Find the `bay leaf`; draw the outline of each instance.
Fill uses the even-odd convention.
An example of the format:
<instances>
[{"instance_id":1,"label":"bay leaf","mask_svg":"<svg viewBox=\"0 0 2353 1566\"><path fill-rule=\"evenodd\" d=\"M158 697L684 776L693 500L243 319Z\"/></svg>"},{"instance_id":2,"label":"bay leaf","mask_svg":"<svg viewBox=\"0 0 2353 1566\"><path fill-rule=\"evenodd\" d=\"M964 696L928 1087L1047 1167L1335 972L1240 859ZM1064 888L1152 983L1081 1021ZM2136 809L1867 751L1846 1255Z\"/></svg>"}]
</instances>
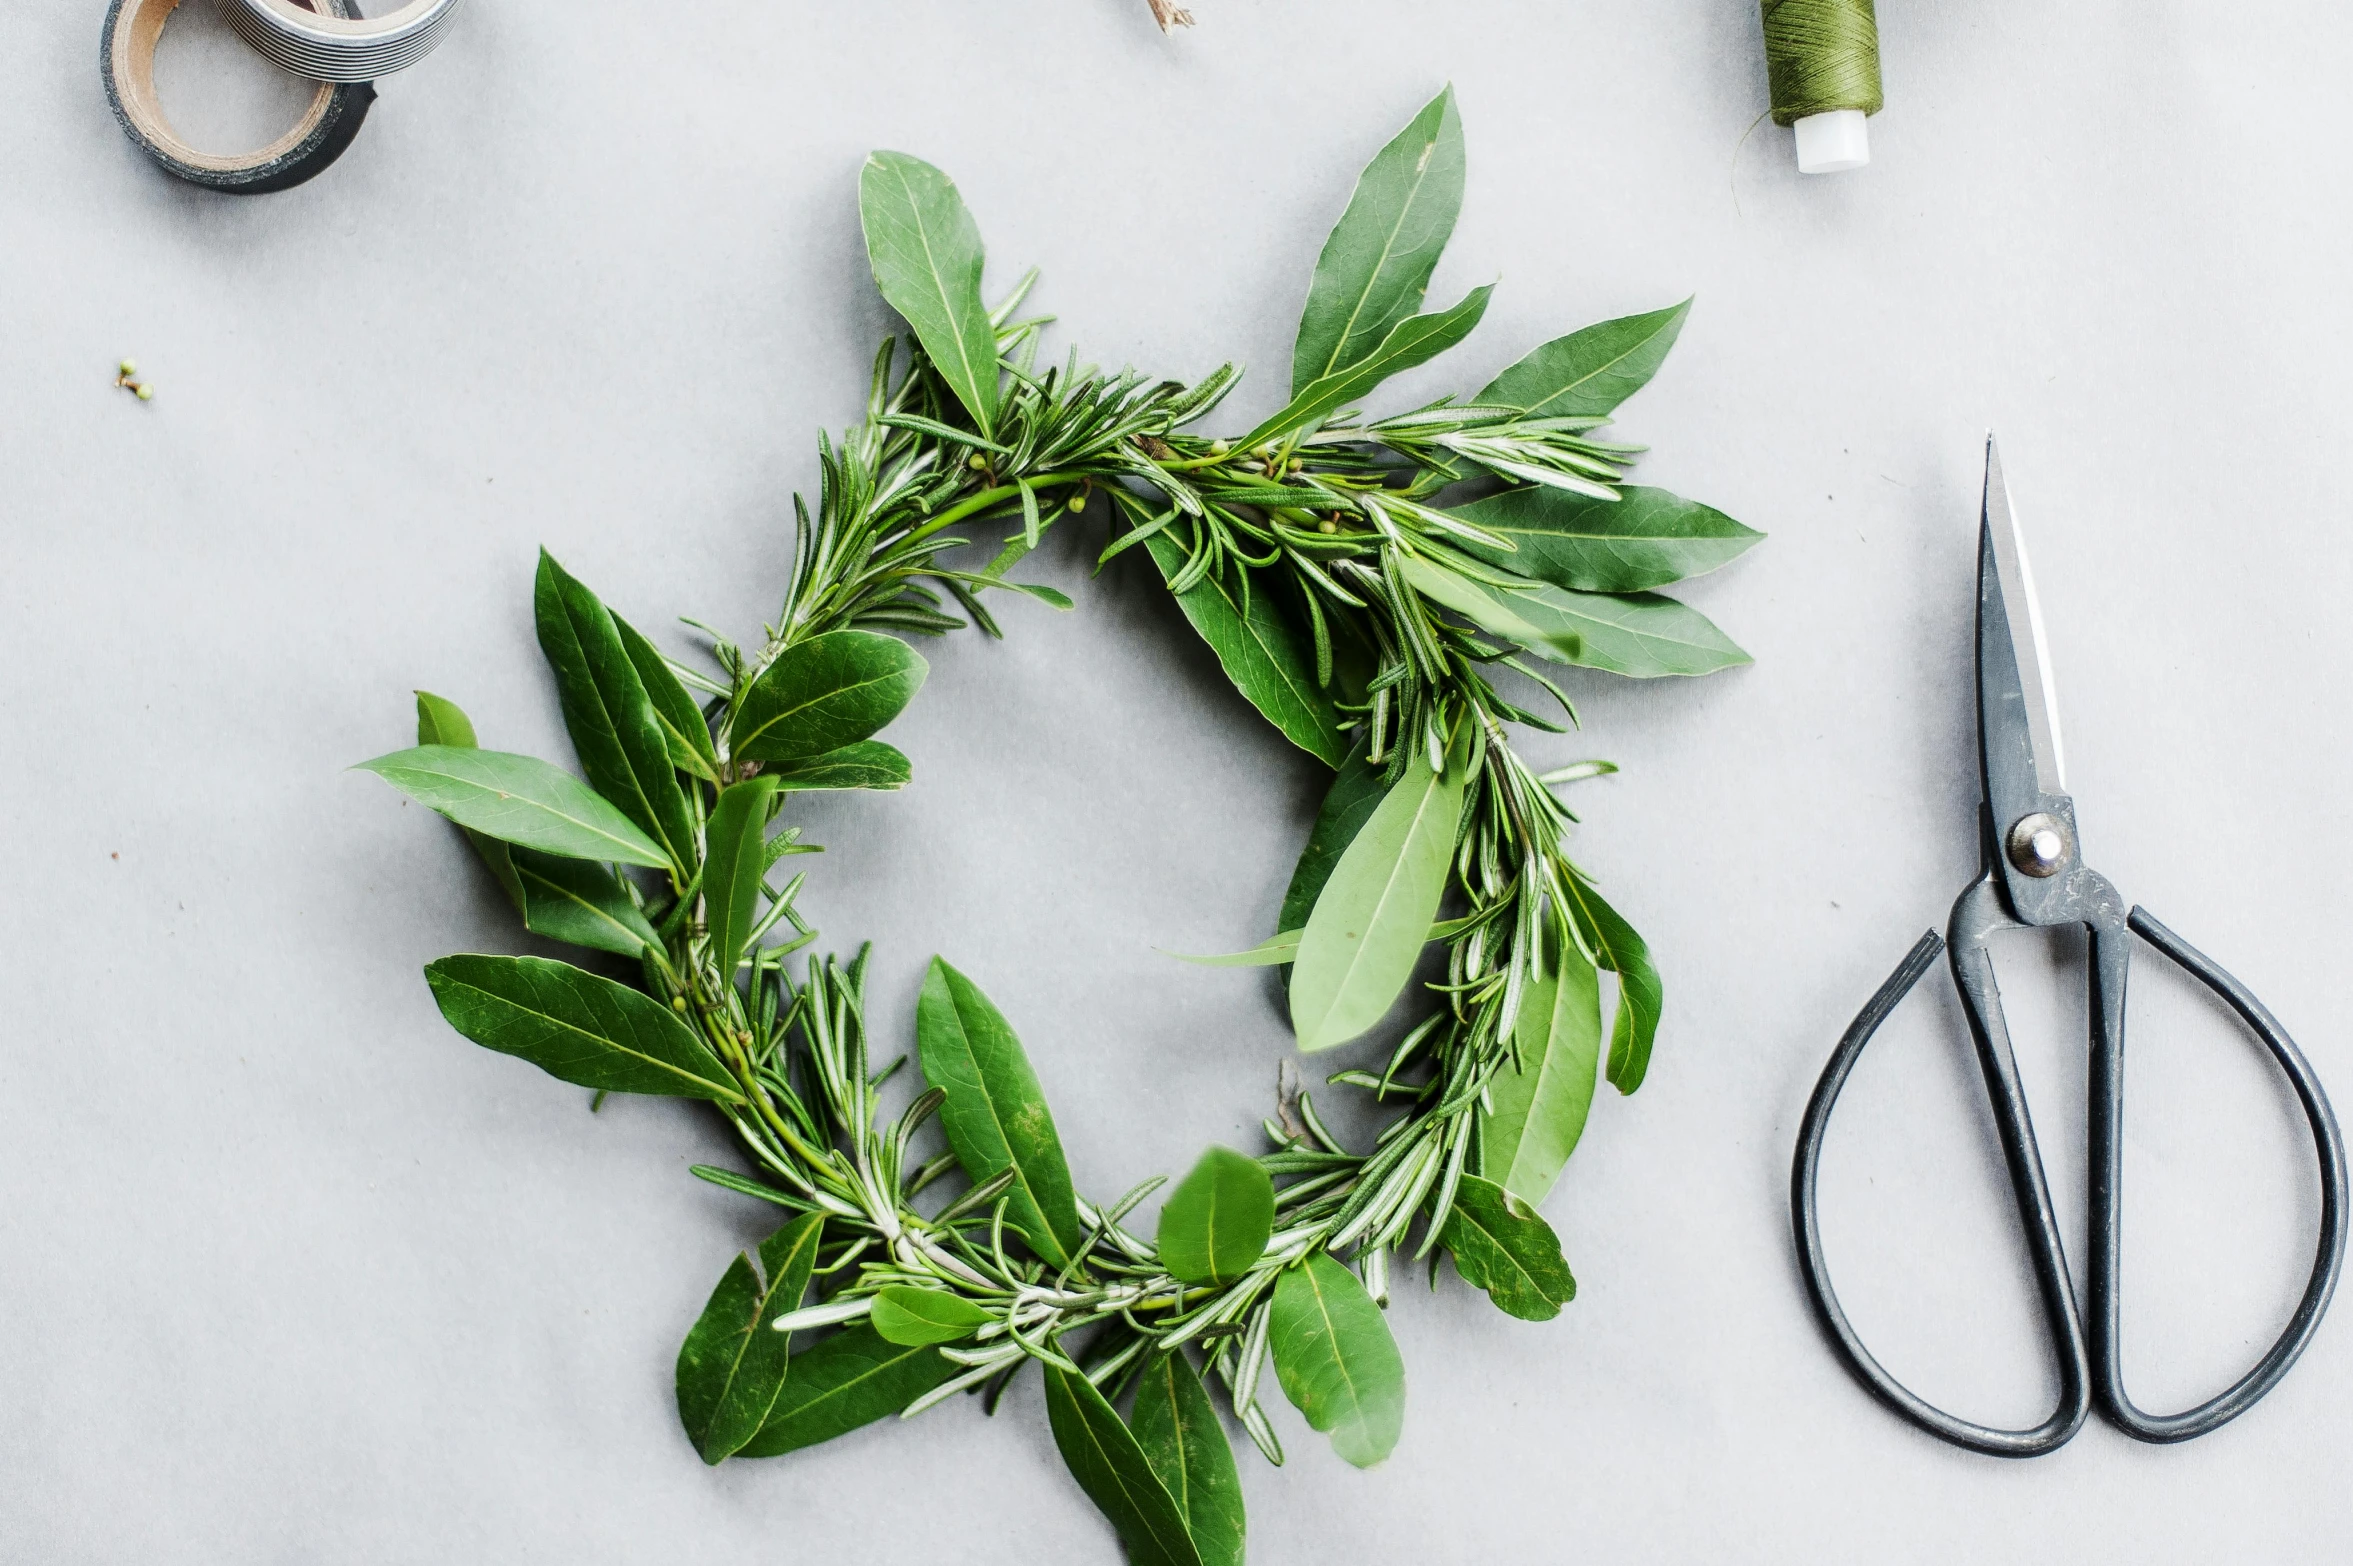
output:
<instances>
[{"instance_id":1,"label":"bay leaf","mask_svg":"<svg viewBox=\"0 0 2353 1566\"><path fill-rule=\"evenodd\" d=\"M843 630L822 634L790 646L766 667L746 691L729 729L732 756L770 763L801 763L864 741L895 718L921 686L928 671L928 663L902 640L869 631Z\"/></svg>"},{"instance_id":2,"label":"bay leaf","mask_svg":"<svg viewBox=\"0 0 2353 1566\"><path fill-rule=\"evenodd\" d=\"M486 1048L523 1058L562 1080L594 1089L741 1103L744 1097L727 1071L690 1028L666 1007L639 991L560 962L542 958L463 954L436 960L424 970L443 1016L461 1034Z\"/></svg>"},{"instance_id":3,"label":"bay leaf","mask_svg":"<svg viewBox=\"0 0 2353 1566\"><path fill-rule=\"evenodd\" d=\"M1336 1453L1356 1467L1370 1467L1389 1456L1401 1434L1405 1398L1404 1365L1382 1313L1354 1274L1327 1254L1318 1251L1280 1276L1273 1300L1269 1339L1280 1386L1313 1428L1329 1434Z\"/></svg>"},{"instance_id":4,"label":"bay leaf","mask_svg":"<svg viewBox=\"0 0 2353 1566\"><path fill-rule=\"evenodd\" d=\"M1461 342L1480 323L1494 286L1482 285L1446 310L1397 321L1368 354L1299 388L1289 403L1236 444L1248 448L1317 424L1337 411L1356 404L1389 377L1426 362Z\"/></svg>"},{"instance_id":5,"label":"bay leaf","mask_svg":"<svg viewBox=\"0 0 2353 1566\"><path fill-rule=\"evenodd\" d=\"M1520 575L1574 591L1620 593L1646 590L1714 570L1745 551L1764 536L1715 509L1656 488L1626 485L1613 502L1547 485L1506 490L1451 509L1450 513L1515 545L1509 552L1470 540L1455 541L1466 553Z\"/></svg>"},{"instance_id":6,"label":"bay leaf","mask_svg":"<svg viewBox=\"0 0 2353 1566\"><path fill-rule=\"evenodd\" d=\"M1481 405L1519 408L1528 417L1605 416L1650 380L1674 344L1692 303L1688 298L1673 307L1598 323L1541 345L1499 375L1472 400Z\"/></svg>"},{"instance_id":7,"label":"bay leaf","mask_svg":"<svg viewBox=\"0 0 2353 1566\"><path fill-rule=\"evenodd\" d=\"M500 845L508 854L523 895L522 910L527 928L536 933L583 947L633 958L641 957L647 948L659 946L659 937L613 871L598 863L542 853L536 850Z\"/></svg>"},{"instance_id":8,"label":"bay leaf","mask_svg":"<svg viewBox=\"0 0 2353 1566\"><path fill-rule=\"evenodd\" d=\"M1251 593L1246 607L1228 583L1213 571L1176 598L1180 608L1215 655L1233 685L1294 744L1334 766L1344 759L1348 744L1331 698L1316 684L1312 644L1282 612L1269 585ZM1165 579L1173 579L1185 564L1181 546L1163 530L1144 541Z\"/></svg>"},{"instance_id":9,"label":"bay leaf","mask_svg":"<svg viewBox=\"0 0 2353 1566\"><path fill-rule=\"evenodd\" d=\"M523 755L444 745L423 745L358 764L459 824L496 839L568 857L670 869L669 855L622 813L578 779L547 762Z\"/></svg>"},{"instance_id":10,"label":"bay leaf","mask_svg":"<svg viewBox=\"0 0 2353 1566\"><path fill-rule=\"evenodd\" d=\"M1445 773L1433 773L1417 757L1393 785L1340 858L1319 897L1301 938L1288 992L1292 1021L1299 1048L1313 1052L1346 1043L1379 1022L1405 987L1419 958L1448 881L1464 792L1462 765L1451 757Z\"/></svg>"},{"instance_id":11,"label":"bay leaf","mask_svg":"<svg viewBox=\"0 0 2353 1566\"><path fill-rule=\"evenodd\" d=\"M1222 1285L1238 1279L1260 1260L1272 1233L1276 1199L1270 1176L1258 1162L1228 1148L1211 1146L1165 1201L1158 1221L1157 1243L1161 1263L1172 1276L1189 1283Z\"/></svg>"},{"instance_id":12,"label":"bay leaf","mask_svg":"<svg viewBox=\"0 0 2353 1566\"><path fill-rule=\"evenodd\" d=\"M903 1346L917 1346L962 1341L995 1318L987 1310L946 1290L907 1285L888 1285L878 1292L868 1318L875 1331L887 1342Z\"/></svg>"},{"instance_id":13,"label":"bay leaf","mask_svg":"<svg viewBox=\"0 0 2353 1566\"><path fill-rule=\"evenodd\" d=\"M946 1095L939 1116L948 1141L969 1178L978 1185L1009 1169L1015 1177L1007 1192L1007 1221L1050 1266L1061 1268L1085 1240L1067 1162L1039 1081L1012 1027L974 983L937 956L928 970L918 1005L918 1050L924 1078Z\"/></svg>"},{"instance_id":14,"label":"bay leaf","mask_svg":"<svg viewBox=\"0 0 2353 1566\"><path fill-rule=\"evenodd\" d=\"M591 590L570 576L543 548L534 586L534 612L539 642L556 678L565 723L589 783L662 848L682 879L691 873L694 823L671 756L671 750L642 681L609 611Z\"/></svg>"},{"instance_id":15,"label":"bay leaf","mask_svg":"<svg viewBox=\"0 0 2353 1566\"><path fill-rule=\"evenodd\" d=\"M1340 764L1287 887L1277 922L1279 931L1302 931L1323 887L1340 858L1387 792L1385 766L1366 761L1367 747L1360 740Z\"/></svg>"},{"instance_id":16,"label":"bay leaf","mask_svg":"<svg viewBox=\"0 0 2353 1566\"><path fill-rule=\"evenodd\" d=\"M1426 597L1464 615L1476 625L1548 659L1638 678L1700 675L1753 661L1702 615L1677 601L1654 593L1607 594L1575 592L1533 581L1527 590L1513 590L1478 581L1419 556L1407 556L1403 565L1408 582Z\"/></svg>"},{"instance_id":17,"label":"bay leaf","mask_svg":"<svg viewBox=\"0 0 2353 1566\"><path fill-rule=\"evenodd\" d=\"M901 152L877 151L870 155L860 174L860 219L875 281L886 302L909 322L924 350L983 436L992 434L999 398L999 367L996 335L980 293L985 255L978 227L953 182L935 166Z\"/></svg>"},{"instance_id":18,"label":"bay leaf","mask_svg":"<svg viewBox=\"0 0 2353 1566\"><path fill-rule=\"evenodd\" d=\"M724 982L733 975L758 917L763 875L767 865L765 831L778 783L774 777L762 776L732 784L720 792L706 827L706 853L702 887L711 957Z\"/></svg>"},{"instance_id":19,"label":"bay leaf","mask_svg":"<svg viewBox=\"0 0 2353 1566\"><path fill-rule=\"evenodd\" d=\"M1464 1280L1484 1290L1498 1307L1514 1317L1534 1321L1551 1320L1575 1294L1575 1284L1554 1231L1527 1203L1490 1180L1465 1174L1459 1182L1442 1238Z\"/></svg>"},{"instance_id":20,"label":"bay leaf","mask_svg":"<svg viewBox=\"0 0 2353 1566\"><path fill-rule=\"evenodd\" d=\"M1489 1082L1488 1094L1494 1108L1485 1115L1481 1137L1485 1175L1530 1204L1540 1203L1550 1191L1584 1130L1599 1075L1601 1028L1598 973L1581 952L1548 934L1547 975L1526 984L1515 1032L1518 1066L1507 1061Z\"/></svg>"},{"instance_id":21,"label":"bay leaf","mask_svg":"<svg viewBox=\"0 0 2353 1566\"><path fill-rule=\"evenodd\" d=\"M759 1432L736 1452L739 1457L773 1457L821 1443L898 1412L963 1370L932 1347L891 1345L864 1322L827 1336L794 1354L783 1386Z\"/></svg>"},{"instance_id":22,"label":"bay leaf","mask_svg":"<svg viewBox=\"0 0 2353 1566\"><path fill-rule=\"evenodd\" d=\"M1045 1363L1046 1398L1052 1433L1067 1467L1119 1535L1131 1566L1200 1566L1202 1558L1194 1546L1184 1516L1151 1467L1132 1433L1099 1391L1085 1377Z\"/></svg>"},{"instance_id":23,"label":"bay leaf","mask_svg":"<svg viewBox=\"0 0 2353 1566\"><path fill-rule=\"evenodd\" d=\"M675 1391L682 1422L705 1463L717 1464L745 1444L764 1425L789 1374L789 1335L771 1330L775 1319L796 1309L810 1281L823 1230L824 1214L810 1214L774 1232L759 1248L761 1278L745 1254L735 1257L679 1351Z\"/></svg>"},{"instance_id":24,"label":"bay leaf","mask_svg":"<svg viewBox=\"0 0 2353 1566\"><path fill-rule=\"evenodd\" d=\"M1129 1426L1150 1469L1173 1500L1204 1566L1243 1566L1246 1529L1244 1500L1232 1450L1203 1382L1181 1349L1151 1356L1139 1377Z\"/></svg>"},{"instance_id":25,"label":"bay leaf","mask_svg":"<svg viewBox=\"0 0 2353 1566\"><path fill-rule=\"evenodd\" d=\"M1458 108L1450 85L1431 101L1366 166L1318 258L1293 351L1293 394L1371 355L1394 325L1417 312L1459 213L1465 184L1465 150Z\"/></svg>"},{"instance_id":26,"label":"bay leaf","mask_svg":"<svg viewBox=\"0 0 2353 1566\"><path fill-rule=\"evenodd\" d=\"M478 749L476 732L469 718L455 702L419 689L415 693L417 714L417 745L437 745L465 749ZM470 828L460 827L462 833L509 898L519 914L525 912L523 889L513 867L510 845Z\"/></svg>"}]
</instances>

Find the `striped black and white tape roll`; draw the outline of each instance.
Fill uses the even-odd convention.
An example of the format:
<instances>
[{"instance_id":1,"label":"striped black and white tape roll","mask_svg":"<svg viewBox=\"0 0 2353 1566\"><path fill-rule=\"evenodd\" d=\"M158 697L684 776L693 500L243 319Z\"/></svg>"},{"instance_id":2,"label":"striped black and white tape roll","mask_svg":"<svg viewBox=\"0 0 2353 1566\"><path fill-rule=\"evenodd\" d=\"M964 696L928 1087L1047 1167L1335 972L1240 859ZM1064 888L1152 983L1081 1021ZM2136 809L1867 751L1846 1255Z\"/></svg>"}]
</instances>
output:
<instances>
[{"instance_id":1,"label":"striped black and white tape roll","mask_svg":"<svg viewBox=\"0 0 2353 1566\"><path fill-rule=\"evenodd\" d=\"M362 19L316 13L291 0L226 0L224 8L232 26L255 48L287 71L322 82L353 82L377 79L411 66L436 46L458 7L459 0L410 0L381 17Z\"/></svg>"},{"instance_id":2,"label":"striped black and white tape roll","mask_svg":"<svg viewBox=\"0 0 2353 1566\"><path fill-rule=\"evenodd\" d=\"M158 40L180 0L111 0L102 36L101 67L110 105L129 139L164 170L189 183L232 193L252 194L283 190L305 182L332 164L356 137L376 94L368 81L334 83L321 80L295 125L264 147L242 154L216 154L195 147L177 132L163 111L155 85L153 63ZM360 15L352 0L317 0L324 11L340 20Z\"/></svg>"}]
</instances>

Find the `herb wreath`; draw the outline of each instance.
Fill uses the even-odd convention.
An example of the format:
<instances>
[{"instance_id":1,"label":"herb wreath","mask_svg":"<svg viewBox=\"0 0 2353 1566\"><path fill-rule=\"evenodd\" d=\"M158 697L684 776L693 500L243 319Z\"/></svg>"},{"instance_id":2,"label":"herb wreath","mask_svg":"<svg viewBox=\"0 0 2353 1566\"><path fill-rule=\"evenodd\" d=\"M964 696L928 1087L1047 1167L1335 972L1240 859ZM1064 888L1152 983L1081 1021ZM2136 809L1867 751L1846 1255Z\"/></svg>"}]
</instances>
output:
<instances>
[{"instance_id":1,"label":"herb wreath","mask_svg":"<svg viewBox=\"0 0 2353 1566\"><path fill-rule=\"evenodd\" d=\"M1194 386L1034 364L1043 320L1013 318L1034 273L989 310L978 230L949 179L916 158L876 152L861 176L862 225L880 292L914 329L909 353L882 344L864 420L821 451L816 514L796 498L796 559L780 617L755 650L713 636L707 668L671 660L543 552L535 586L536 623L586 781L535 758L482 750L457 706L420 692L417 747L363 764L462 827L535 933L632 960L633 984L539 957L451 955L425 970L442 1013L463 1036L592 1089L708 1099L738 1132L757 1173L694 1172L794 1216L725 1273L677 1358L678 1409L704 1460L781 1454L973 1390L994 1403L1024 1364L1040 1365L1056 1444L1137 1562L1238 1563L1245 1533L1238 1477L1195 1352L1262 1453L1283 1460L1258 1394L1270 1355L1284 1395L1357 1466L1387 1457L1402 1428L1404 1367L1383 1318L1391 1256L1453 1257L1459 1273L1515 1317L1550 1319L1575 1290L1558 1238L1536 1211L1582 1132L1599 1073L1628 1094L1643 1080L1660 1016L1661 985L1643 943L1564 852L1572 817L1552 788L1613 769L1593 761L1539 776L1510 747L1506 723L1563 728L1498 691L1491 672L1508 667L1574 709L1532 658L1636 676L1702 673L1748 660L1710 622L1652 589L1730 560L1760 536L1711 508L1621 481L1632 448L1593 433L1659 366L1688 305L1604 323L1539 346L1472 398L1367 421L1350 410L1382 381L1464 339L1491 292L1416 314L1463 195L1464 147L1451 89L1429 104L1368 166L1318 262L1296 344L1291 402L1237 441L1185 434L1237 381L1230 365ZM1012 1029L972 980L935 958L920 993L917 1050L927 1089L891 1119L862 1021L866 958L784 961L815 938L774 866L813 848L775 820L794 792L905 784L908 758L874 737L916 693L928 667L901 636L997 625L979 595L1008 586L1066 608L1063 595L1005 577L1053 519L1095 506L1112 519L1104 560L1142 546L1234 683L1283 734L1338 770L1268 943L1216 963L1290 963L1290 1016L1304 1051L1353 1040L1389 1013L1430 941L1446 945L1446 980L1382 1068L1332 1076L1399 1109L1367 1152L1349 1150L1289 1086L1257 1158L1213 1146L1167 1199L1151 1240L1121 1225L1158 1179L1100 1206L1076 1194L1041 1087ZM943 560L970 528L1014 529L985 570ZM927 1214L918 1197L959 1169L967 1188ZM1605 1067L1599 969L1619 977ZM917 1131L938 1114L949 1151L919 1161Z\"/></svg>"}]
</instances>

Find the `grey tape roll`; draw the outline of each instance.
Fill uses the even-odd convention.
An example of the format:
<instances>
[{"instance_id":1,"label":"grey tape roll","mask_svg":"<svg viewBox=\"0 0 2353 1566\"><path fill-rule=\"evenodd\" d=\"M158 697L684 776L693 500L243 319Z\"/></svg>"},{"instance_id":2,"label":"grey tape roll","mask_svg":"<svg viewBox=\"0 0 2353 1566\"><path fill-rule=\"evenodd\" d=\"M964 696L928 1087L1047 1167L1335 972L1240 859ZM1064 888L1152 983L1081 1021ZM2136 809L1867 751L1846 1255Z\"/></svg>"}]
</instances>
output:
<instances>
[{"instance_id":1,"label":"grey tape roll","mask_svg":"<svg viewBox=\"0 0 2353 1566\"><path fill-rule=\"evenodd\" d=\"M377 79L409 67L434 48L456 11L460 0L407 0L385 15L366 19L338 17L317 12L306 0L222 0L229 22L253 47L290 72L313 80L343 82Z\"/></svg>"},{"instance_id":2,"label":"grey tape roll","mask_svg":"<svg viewBox=\"0 0 2353 1566\"><path fill-rule=\"evenodd\" d=\"M334 163L357 134L376 95L371 82L320 84L297 124L267 146L246 154L224 155L202 152L180 137L164 114L154 85L154 51L167 21L181 0L111 0L102 38L101 67L111 108L129 139L170 174L194 184L231 193L252 194L282 190L303 183ZM348 20L360 14L352 0L316 0L328 14Z\"/></svg>"}]
</instances>

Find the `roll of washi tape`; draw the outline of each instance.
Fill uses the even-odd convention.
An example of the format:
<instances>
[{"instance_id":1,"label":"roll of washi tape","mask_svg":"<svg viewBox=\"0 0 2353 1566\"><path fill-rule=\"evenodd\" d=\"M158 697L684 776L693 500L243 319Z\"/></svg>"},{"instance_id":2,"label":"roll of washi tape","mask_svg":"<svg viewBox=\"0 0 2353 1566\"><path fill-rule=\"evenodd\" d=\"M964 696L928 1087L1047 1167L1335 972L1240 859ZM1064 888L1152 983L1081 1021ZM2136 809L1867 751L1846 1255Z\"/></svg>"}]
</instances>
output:
<instances>
[{"instance_id":1,"label":"roll of washi tape","mask_svg":"<svg viewBox=\"0 0 2353 1566\"><path fill-rule=\"evenodd\" d=\"M435 47L456 11L458 0L411 0L386 15L371 19L351 19L307 11L292 0L226 0L225 11L232 25L255 48L288 71L320 81L351 82L376 79L412 65Z\"/></svg>"},{"instance_id":2,"label":"roll of washi tape","mask_svg":"<svg viewBox=\"0 0 2353 1566\"><path fill-rule=\"evenodd\" d=\"M112 0L102 36L101 65L110 105L128 137L165 170L188 182L226 192L249 194L283 190L307 181L333 163L357 135L375 95L369 82L321 83L294 127L258 151L236 155L209 154L190 145L171 126L156 91L153 66L156 45L179 0ZM339 17L358 14L352 0L318 0Z\"/></svg>"}]
</instances>

